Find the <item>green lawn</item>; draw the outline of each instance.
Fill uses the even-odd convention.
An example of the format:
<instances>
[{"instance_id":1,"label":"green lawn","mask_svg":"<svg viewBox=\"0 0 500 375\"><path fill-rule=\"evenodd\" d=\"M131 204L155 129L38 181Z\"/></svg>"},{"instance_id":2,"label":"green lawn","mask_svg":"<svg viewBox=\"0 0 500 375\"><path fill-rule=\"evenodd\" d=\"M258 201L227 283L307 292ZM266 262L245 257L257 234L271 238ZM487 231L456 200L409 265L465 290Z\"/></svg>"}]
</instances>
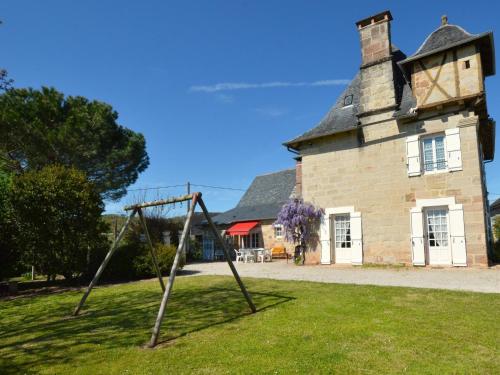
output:
<instances>
[{"instance_id":1,"label":"green lawn","mask_svg":"<svg viewBox=\"0 0 500 375\"><path fill-rule=\"evenodd\" d=\"M202 277L178 277L163 327L161 345L155 349L140 348L149 339L161 296L161 290L156 280L151 280L97 288L90 296L81 316L74 318L68 317L82 293L76 292L0 301L0 373L85 374L205 374L246 373L250 374L325 373L500 373L499 323L500 295L388 287L362 286L249 279L244 279L260 312L249 315L248 307L232 277Z\"/></svg>"}]
</instances>

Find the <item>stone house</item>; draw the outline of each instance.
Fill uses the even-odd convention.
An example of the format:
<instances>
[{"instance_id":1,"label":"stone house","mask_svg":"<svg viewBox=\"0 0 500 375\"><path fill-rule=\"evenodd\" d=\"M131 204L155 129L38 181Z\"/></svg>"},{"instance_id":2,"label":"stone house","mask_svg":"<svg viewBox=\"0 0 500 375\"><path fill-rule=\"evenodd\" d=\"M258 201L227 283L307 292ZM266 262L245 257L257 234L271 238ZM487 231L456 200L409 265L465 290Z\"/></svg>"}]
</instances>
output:
<instances>
[{"instance_id":1,"label":"stone house","mask_svg":"<svg viewBox=\"0 0 500 375\"><path fill-rule=\"evenodd\" d=\"M324 209L320 232L320 245L307 259L312 263L330 264L399 263L417 265L486 266L491 249L491 239L484 168L483 163L494 158L495 122L488 116L484 80L495 73L493 33L470 34L461 27L449 24L444 15L439 27L426 38L420 48L409 57L391 43L391 13L386 11L356 22L361 42L361 65L358 73L327 114L316 127L285 143L286 147L297 154L297 192L304 200Z\"/></svg>"},{"instance_id":2,"label":"stone house","mask_svg":"<svg viewBox=\"0 0 500 375\"><path fill-rule=\"evenodd\" d=\"M500 220L500 198L498 199L497 199L491 204L490 209L491 226L493 235L493 237L495 241L500 240L500 238L496 238L493 227L495 223L496 220Z\"/></svg>"},{"instance_id":3,"label":"stone house","mask_svg":"<svg viewBox=\"0 0 500 375\"><path fill-rule=\"evenodd\" d=\"M293 253L293 245L286 242L282 226L274 224L281 208L293 195L295 187L295 169L289 169L273 173L257 176L234 208L213 217L214 222L234 249L247 248L264 248L268 249L278 246L284 246L288 253ZM206 230L203 237L203 256L205 260L213 260L217 253L223 254L210 232Z\"/></svg>"}]
</instances>

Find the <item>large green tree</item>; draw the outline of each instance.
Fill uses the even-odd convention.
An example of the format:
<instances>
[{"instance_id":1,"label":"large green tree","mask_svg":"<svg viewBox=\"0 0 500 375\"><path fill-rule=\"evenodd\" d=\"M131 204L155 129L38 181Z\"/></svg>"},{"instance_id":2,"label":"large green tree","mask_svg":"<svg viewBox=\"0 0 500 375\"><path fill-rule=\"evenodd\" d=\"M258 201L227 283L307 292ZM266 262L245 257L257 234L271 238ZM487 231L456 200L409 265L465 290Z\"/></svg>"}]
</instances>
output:
<instances>
[{"instance_id":1,"label":"large green tree","mask_svg":"<svg viewBox=\"0 0 500 375\"><path fill-rule=\"evenodd\" d=\"M104 199L118 199L126 193L126 187L135 182L139 174L147 168L149 161L143 135L117 124L118 115L109 104L98 101L92 101L80 96L67 96L53 88L42 87L42 90L12 88L0 95L0 151L16 163L18 170L37 170L48 164L59 164L74 167L83 171Z\"/></svg>"},{"instance_id":2,"label":"large green tree","mask_svg":"<svg viewBox=\"0 0 500 375\"><path fill-rule=\"evenodd\" d=\"M89 182L83 172L76 169L59 165L49 165L38 171L28 171L13 178L10 201L12 205L16 228L16 243L22 251L24 264L34 265L38 272L50 276L61 274L68 278L80 275L86 272L92 252L98 252L108 245L103 233L106 229L101 219L103 203L93 184Z\"/></svg>"},{"instance_id":3,"label":"large green tree","mask_svg":"<svg viewBox=\"0 0 500 375\"><path fill-rule=\"evenodd\" d=\"M14 241L14 234L13 213L9 198L11 186L11 177L7 174L1 171L0 172L0 280L10 277L15 275L19 268L20 262L20 256L16 250L16 247Z\"/></svg>"},{"instance_id":4,"label":"large green tree","mask_svg":"<svg viewBox=\"0 0 500 375\"><path fill-rule=\"evenodd\" d=\"M7 71L4 69L0 69L0 91L5 91L11 88L13 81L12 79L8 78Z\"/></svg>"}]
</instances>

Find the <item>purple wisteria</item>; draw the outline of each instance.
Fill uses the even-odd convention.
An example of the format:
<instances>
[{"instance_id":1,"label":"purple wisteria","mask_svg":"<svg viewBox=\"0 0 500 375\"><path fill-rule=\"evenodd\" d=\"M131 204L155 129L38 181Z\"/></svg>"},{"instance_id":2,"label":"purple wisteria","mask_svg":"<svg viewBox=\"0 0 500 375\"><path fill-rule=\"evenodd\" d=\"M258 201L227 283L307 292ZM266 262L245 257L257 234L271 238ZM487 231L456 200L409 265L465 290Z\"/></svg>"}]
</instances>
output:
<instances>
[{"instance_id":1,"label":"purple wisteria","mask_svg":"<svg viewBox=\"0 0 500 375\"><path fill-rule=\"evenodd\" d=\"M312 236L315 235L320 218L323 210L315 208L311 203L304 202L300 199L292 199L283 205L278 215L276 223L283 225L286 240L299 246L303 262L307 245L311 240Z\"/></svg>"}]
</instances>

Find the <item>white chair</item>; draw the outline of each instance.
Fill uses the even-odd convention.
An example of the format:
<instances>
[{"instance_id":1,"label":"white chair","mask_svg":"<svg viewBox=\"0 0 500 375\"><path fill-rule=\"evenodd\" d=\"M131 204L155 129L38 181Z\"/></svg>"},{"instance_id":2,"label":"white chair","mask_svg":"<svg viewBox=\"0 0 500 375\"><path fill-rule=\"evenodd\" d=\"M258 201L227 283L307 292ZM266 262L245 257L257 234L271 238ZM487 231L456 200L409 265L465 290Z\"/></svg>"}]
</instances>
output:
<instances>
[{"instance_id":1,"label":"white chair","mask_svg":"<svg viewBox=\"0 0 500 375\"><path fill-rule=\"evenodd\" d=\"M239 263L239 261L245 261L242 252L235 249L234 250L234 251L236 255L236 263Z\"/></svg>"},{"instance_id":2,"label":"white chair","mask_svg":"<svg viewBox=\"0 0 500 375\"><path fill-rule=\"evenodd\" d=\"M259 262L264 263L265 259L265 249L263 248L259 248L255 250L255 252L257 255L257 262Z\"/></svg>"},{"instance_id":3,"label":"white chair","mask_svg":"<svg viewBox=\"0 0 500 375\"><path fill-rule=\"evenodd\" d=\"M252 249L242 249L240 250L243 255L244 261L246 263L250 261L255 262L255 255Z\"/></svg>"},{"instance_id":4,"label":"white chair","mask_svg":"<svg viewBox=\"0 0 500 375\"><path fill-rule=\"evenodd\" d=\"M272 262L272 251L271 249L267 249L261 248L262 249L258 249L258 252L257 261L259 261L262 263L263 263L268 260Z\"/></svg>"},{"instance_id":5,"label":"white chair","mask_svg":"<svg viewBox=\"0 0 500 375\"><path fill-rule=\"evenodd\" d=\"M268 259L270 261L268 262L272 262L272 249L265 249L264 252L264 259Z\"/></svg>"}]
</instances>

